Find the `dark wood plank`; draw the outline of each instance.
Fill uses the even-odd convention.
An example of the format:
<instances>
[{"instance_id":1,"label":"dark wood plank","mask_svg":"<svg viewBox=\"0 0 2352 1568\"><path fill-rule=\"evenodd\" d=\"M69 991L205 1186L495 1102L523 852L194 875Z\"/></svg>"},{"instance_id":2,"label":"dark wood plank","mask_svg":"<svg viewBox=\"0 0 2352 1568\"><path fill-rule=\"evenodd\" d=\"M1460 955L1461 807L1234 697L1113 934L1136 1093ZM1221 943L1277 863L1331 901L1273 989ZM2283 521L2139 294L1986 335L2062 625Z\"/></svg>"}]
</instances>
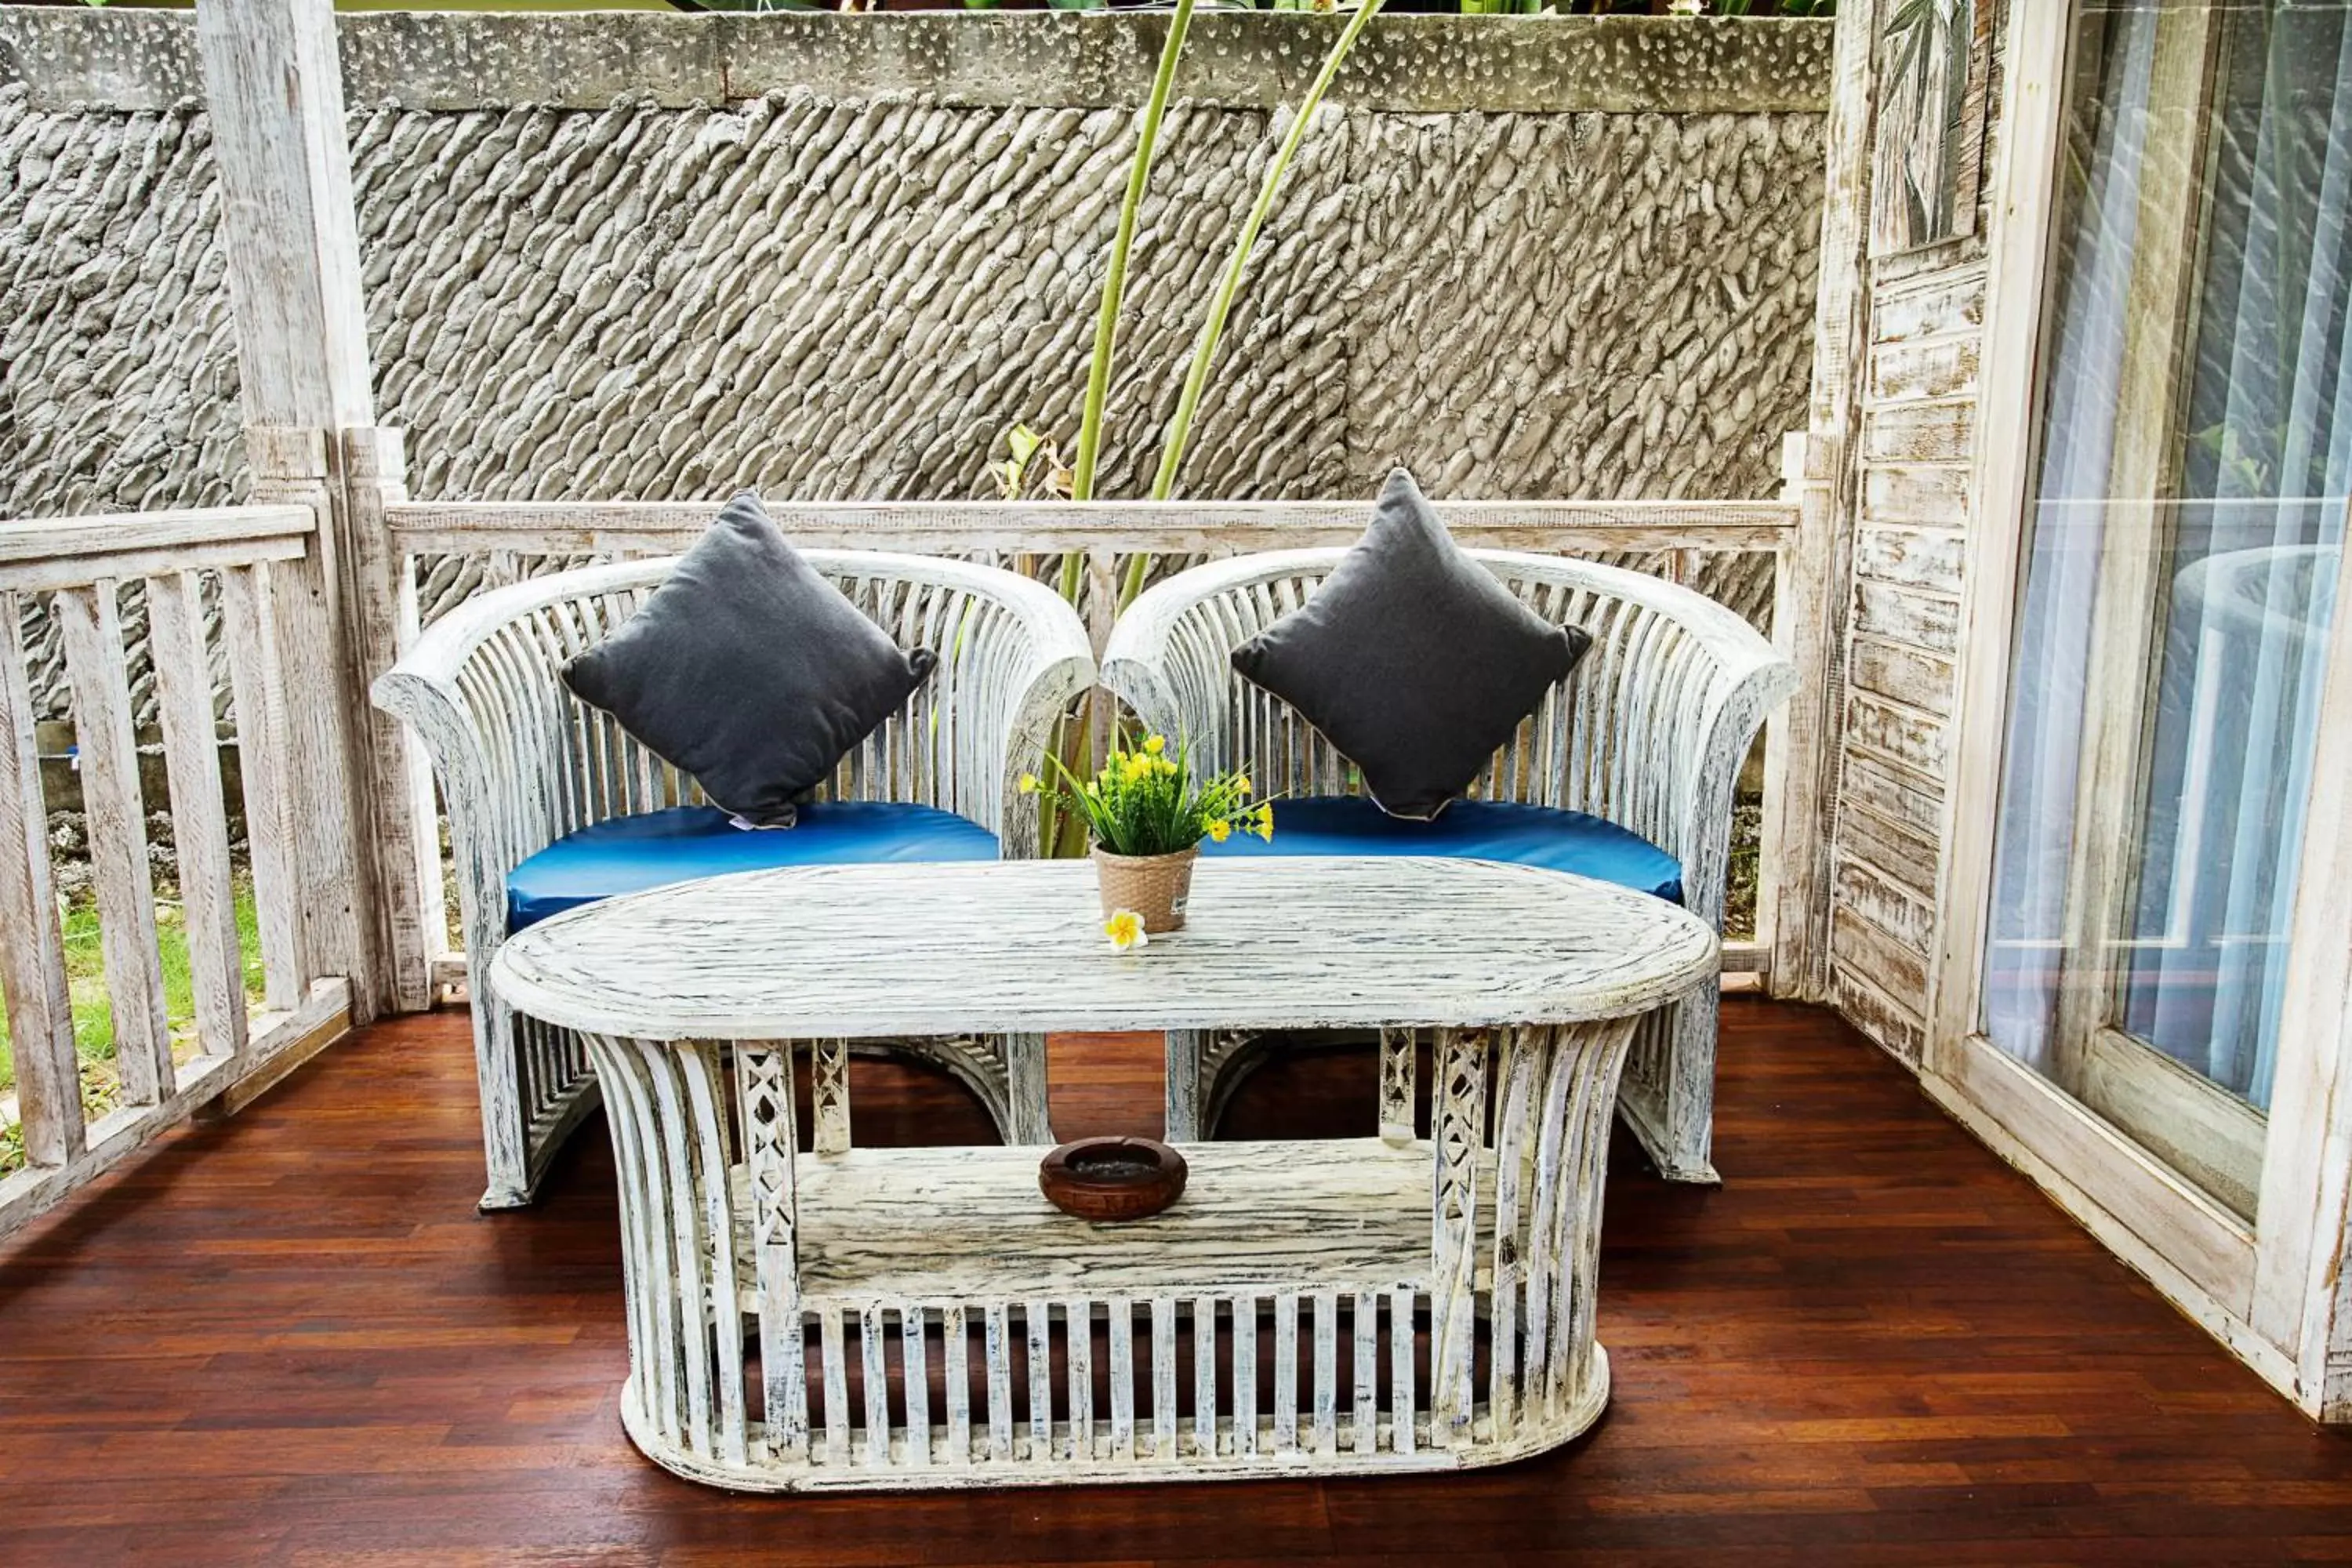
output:
<instances>
[{"instance_id":1,"label":"dark wood plank","mask_svg":"<svg viewBox=\"0 0 2352 1568\"><path fill-rule=\"evenodd\" d=\"M636 1457L617 1428L624 1355L609 1147L585 1128L532 1212L478 1216L478 1124L465 1021L450 1014L383 1025L342 1044L233 1121L185 1130L0 1250L0 1562L421 1562L915 1563L1184 1563L1779 1564L2352 1560L2352 1437L2313 1427L1926 1102L1906 1077L1826 1012L1740 1000L1727 1005L1717 1153L1730 1184L1713 1193L1662 1184L1622 1140L1612 1164L1601 1331L1616 1370L1613 1406L1592 1436L1559 1456L1454 1478L814 1500L739 1499L677 1481ZM1161 1082L1156 1040L1074 1037L1053 1043L1055 1115L1062 1132L1156 1131ZM1373 1100L1368 1058L1320 1052L1267 1065L1234 1108L1233 1135L1358 1131ZM862 1059L855 1069L857 1135L876 1142L982 1139L986 1121L958 1088L914 1068Z\"/></svg>"}]
</instances>

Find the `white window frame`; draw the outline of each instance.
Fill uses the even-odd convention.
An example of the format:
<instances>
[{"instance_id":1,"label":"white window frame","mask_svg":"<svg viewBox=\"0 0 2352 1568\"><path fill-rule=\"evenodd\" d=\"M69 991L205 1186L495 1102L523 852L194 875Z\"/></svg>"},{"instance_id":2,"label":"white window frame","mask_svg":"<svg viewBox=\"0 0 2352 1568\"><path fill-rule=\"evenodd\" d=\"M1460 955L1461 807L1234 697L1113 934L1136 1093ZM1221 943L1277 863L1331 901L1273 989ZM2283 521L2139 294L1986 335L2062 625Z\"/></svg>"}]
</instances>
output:
<instances>
[{"instance_id":1,"label":"white window frame","mask_svg":"<svg viewBox=\"0 0 2352 1568\"><path fill-rule=\"evenodd\" d=\"M2026 508L2033 479L2035 399L2074 5L2011 5L1990 235L1990 251L1972 521L1963 590L1955 752L1946 803L1945 845L1922 1081L1931 1096L2035 1182L2121 1258L2312 1415L2352 1422L2352 1282L2341 1279L2352 1200L2352 832L2328 832L2326 825L2352 823L2352 615L2338 616L2330 631L2306 837L2302 847L2274 1088L2259 1173L2256 1219L2249 1224L2056 1085L1997 1049L1979 1029L1997 807ZM2339 562L2338 603L2352 604L2352 550ZM2000 410L2018 410L2009 429L1995 426Z\"/></svg>"}]
</instances>

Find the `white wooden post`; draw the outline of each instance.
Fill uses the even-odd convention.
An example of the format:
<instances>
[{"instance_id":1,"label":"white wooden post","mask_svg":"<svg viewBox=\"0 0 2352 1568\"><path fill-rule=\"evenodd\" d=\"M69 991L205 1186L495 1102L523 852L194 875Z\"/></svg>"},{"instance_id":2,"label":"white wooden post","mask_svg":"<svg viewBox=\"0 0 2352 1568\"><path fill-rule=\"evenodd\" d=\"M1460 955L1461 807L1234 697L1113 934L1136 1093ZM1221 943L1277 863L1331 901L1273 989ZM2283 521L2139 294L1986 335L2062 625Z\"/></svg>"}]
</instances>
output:
<instances>
[{"instance_id":1,"label":"white wooden post","mask_svg":"<svg viewBox=\"0 0 2352 1568\"><path fill-rule=\"evenodd\" d=\"M416 615L408 559L389 531L388 508L407 501L404 433L370 424L339 431L341 489L358 664L349 674L362 700L355 709L367 774L368 827L377 863L378 906L391 968L388 1003L399 1011L418 1011L431 1005L430 966L450 945L429 763L407 726L363 699L374 678L392 668L416 635ZM349 180L345 179L343 211L351 212Z\"/></svg>"},{"instance_id":2,"label":"white wooden post","mask_svg":"<svg viewBox=\"0 0 2352 1568\"><path fill-rule=\"evenodd\" d=\"M1801 511L1795 545L1777 558L1774 640L1797 666L1794 693L1768 732L1763 888L1775 903L1759 916L1772 942L1769 981L1774 994L1819 1001L1827 989L1831 848L1835 814L1839 734L1845 696L1842 653L1848 602L1861 385L1866 369L1868 299L1866 279L1872 135L1876 91L1872 53L1879 8L1874 0L1847 0L1835 17L1834 89L1825 133L1827 160L1811 396L1801 481L1790 487Z\"/></svg>"},{"instance_id":3,"label":"white wooden post","mask_svg":"<svg viewBox=\"0 0 2352 1568\"><path fill-rule=\"evenodd\" d=\"M334 582L325 451L319 431L248 424L246 437L254 465L253 500L305 505L320 519L310 552L299 560L272 562L259 608L268 628L260 688L267 712L240 716L240 738L257 732L283 749L275 762L290 803L283 822L286 869L290 874L298 993L318 978L340 974L351 980L355 1023L374 1010L380 947L369 940L373 896L373 863L358 839L362 823L352 757L349 696L337 676L343 667Z\"/></svg>"},{"instance_id":4,"label":"white wooden post","mask_svg":"<svg viewBox=\"0 0 2352 1568\"><path fill-rule=\"evenodd\" d=\"M289 735L318 744L321 754L287 759L304 792L295 852L306 900L326 891L350 910L306 910L306 979L339 972L352 976L354 1016L428 1003L427 963L441 942L425 920L426 839L417 818L409 743L399 726L367 703L367 681L397 656L401 558L384 525L384 507L404 498L399 437L375 426L358 244L331 0L202 0L196 20L223 206L223 250L237 327L243 402L257 496L304 499L320 511L316 552L273 574L323 612L324 644L287 642L289 704L322 704L330 721L311 730L306 715L289 714Z\"/></svg>"}]
</instances>

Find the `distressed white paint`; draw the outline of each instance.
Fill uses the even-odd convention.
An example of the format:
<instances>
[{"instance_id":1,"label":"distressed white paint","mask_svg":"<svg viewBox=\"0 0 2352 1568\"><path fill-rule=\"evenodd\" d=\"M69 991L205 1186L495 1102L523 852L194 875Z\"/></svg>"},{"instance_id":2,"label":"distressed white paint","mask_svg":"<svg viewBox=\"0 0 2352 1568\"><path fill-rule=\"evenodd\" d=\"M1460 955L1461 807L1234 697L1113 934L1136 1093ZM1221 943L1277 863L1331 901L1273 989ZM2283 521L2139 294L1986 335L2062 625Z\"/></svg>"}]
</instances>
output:
<instances>
[{"instance_id":1,"label":"distressed white paint","mask_svg":"<svg viewBox=\"0 0 2352 1568\"><path fill-rule=\"evenodd\" d=\"M1775 994L1816 1001L1825 994L1829 971L1827 910L1836 778L1833 756L1843 708L1847 562L1856 479L1848 459L1860 428L1861 391L1865 383L1868 227L1872 140L1878 99L1874 47L1888 0L1844 0L1834 21L1832 106L1825 131L1825 192L1812 334L1812 363L1807 426L1796 438L1786 498L1799 503L1799 528L1790 548L1776 557L1774 638L1796 666L1793 699L1769 736L1762 838L1770 847L1759 887L1759 925L1769 922L1776 949L1770 981Z\"/></svg>"},{"instance_id":2,"label":"distressed white paint","mask_svg":"<svg viewBox=\"0 0 2352 1568\"><path fill-rule=\"evenodd\" d=\"M622 1405L631 1439L657 1462L693 1479L745 1490L991 1486L1439 1468L1501 1462L1559 1446L1594 1420L1607 1394L1607 1361L1591 1337L1609 1110L1639 1018L1715 973L1717 940L1695 915L1607 883L1478 861L1304 858L1204 864L1188 930L1134 954L1101 943L1091 868L1080 862L811 868L730 876L618 898L544 921L502 945L487 979L504 1002L581 1035L604 1087L620 1187L632 1371ZM1061 1215L1038 1192L1034 1147L856 1149L844 1114L806 1154L794 1151L791 1053L808 1048L820 1097L857 1040L1172 1026L1178 1037L1304 1024L1431 1026L1442 1078L1435 1138L1187 1145L1188 1191L1163 1214L1110 1227ZM1511 1289L1531 1258L1558 1307L1518 1336L1494 1292ZM752 1420L741 1374L711 1375L756 1318L764 1415ZM1484 1388L1471 1378L1476 1321L1487 1318L1514 1341ZM1385 1299L1397 1367L1386 1408L1377 1408L1377 1315ZM1178 1421L1179 1318L1190 1319L1195 1418ZM1012 1318L1020 1317L1030 1419L1013 1423ZM940 1324L946 1419L931 1419L930 1322ZM1259 1335L1272 1334L1272 1414L1258 1413ZM1092 1372L1100 1331L1112 1380L1108 1410L1096 1410ZM823 1442L806 1440L811 1381L824 1406ZM1136 1388L1137 1333L1148 1333L1149 1386ZM820 1350L814 1378L799 1359L812 1321ZM1428 1326L1432 1371L1414 1367L1419 1326ZM967 1332L983 1323L982 1367L971 1367ZM881 1392L893 1380L909 1392L898 1418Z\"/></svg>"},{"instance_id":3,"label":"distressed white paint","mask_svg":"<svg viewBox=\"0 0 2352 1568\"><path fill-rule=\"evenodd\" d=\"M867 1039L1080 1030L1241 1029L1570 1023L1645 1013L1715 979L1717 942L1703 921L1671 903L1608 883L1517 865L1418 858L1207 859L1197 869L1188 927L1129 954L1113 952L1102 937L1093 868L1081 860L816 867L740 873L628 895L557 915L505 942L488 972L491 989L509 1005L562 1028L663 1038Z\"/></svg>"},{"instance_id":4,"label":"distressed white paint","mask_svg":"<svg viewBox=\"0 0 2352 1568\"><path fill-rule=\"evenodd\" d=\"M26 1159L35 1168L68 1166L81 1158L87 1147L63 942L51 859L34 716L21 635L22 613L16 595L0 591L0 742L7 746L5 768L0 768L0 993L6 1004Z\"/></svg>"},{"instance_id":5,"label":"distressed white paint","mask_svg":"<svg viewBox=\"0 0 2352 1568\"><path fill-rule=\"evenodd\" d=\"M131 712L127 661L116 609L121 584L108 580L59 591L55 601L74 699L78 752L117 1068L125 1103L152 1106L171 1097L175 1086L156 925L154 894Z\"/></svg>"},{"instance_id":6,"label":"distressed white paint","mask_svg":"<svg viewBox=\"0 0 2352 1568\"><path fill-rule=\"evenodd\" d=\"M1794 668L1740 616L1685 587L1617 567L1541 555L1480 550L1471 553L1538 615L1590 630L1595 642L1575 672L1551 692L1472 784L1470 795L1586 811L1637 832L1680 860L1687 907L1719 931L1735 785L1757 729L1794 682ZM1232 671L1234 648L1311 596L1342 555L1339 550L1268 552L1201 565L1146 591L1121 618L1104 658L1104 679L1150 728L1185 738L1202 769L1248 766L1262 790L1276 795L1349 793L1358 787L1347 762L1293 710ZM1662 1170L1675 1179L1708 1182L1717 1000L1712 981L1677 1005L1669 1020L1645 1028L1626 1079L1626 1118ZM1392 1054L1384 1071L1383 1128L1409 1121L1410 1101L1398 1100ZM1240 1068L1250 1058L1238 1051L1208 1058L1209 1068ZM1212 1108L1224 1096L1212 1069L1201 1093Z\"/></svg>"},{"instance_id":7,"label":"distressed white paint","mask_svg":"<svg viewBox=\"0 0 2352 1568\"><path fill-rule=\"evenodd\" d=\"M236 1055L246 1044L247 1009L228 851L229 837L199 584L192 574L152 579L148 583L149 636L169 777L178 874L200 1047L209 1055Z\"/></svg>"},{"instance_id":8,"label":"distressed white paint","mask_svg":"<svg viewBox=\"0 0 2352 1568\"><path fill-rule=\"evenodd\" d=\"M768 509L789 536L808 546L901 550L927 553L1039 553L1144 551L1169 555L1215 554L1351 542L1363 532L1367 512L1362 500L1013 501L778 501ZM1447 526L1465 544L1532 551L1702 549L1711 551L1770 551L1788 545L1796 528L1795 508L1776 500L1468 500L1446 502ZM672 552L691 543L709 525L716 501L402 501L387 508L387 524L403 550L412 553L509 552L537 554Z\"/></svg>"},{"instance_id":9,"label":"distressed white paint","mask_svg":"<svg viewBox=\"0 0 2352 1568\"><path fill-rule=\"evenodd\" d=\"M405 785L412 769L397 727L365 708L365 684L394 654L399 559L382 522L384 504L404 496L399 437L378 429L336 22L331 0L203 0L194 26L219 184L220 254L236 319L238 381L256 497L299 496L321 519L312 558L319 662L317 701L298 704L288 731L334 755L326 785L309 795L299 834L320 840L303 911L339 971L353 978L355 1007L363 1022L381 1007L418 1008L427 1004L427 963L439 943L422 918L424 881L438 878L418 842L431 828L418 822Z\"/></svg>"},{"instance_id":10,"label":"distressed white paint","mask_svg":"<svg viewBox=\"0 0 2352 1568\"><path fill-rule=\"evenodd\" d=\"M667 574L675 558L592 567L529 581L480 595L436 623L374 688L377 703L412 724L435 763L450 823L467 956L488 1178L485 1207L525 1205L554 1150L592 1103L595 1088L577 1040L562 1029L520 1019L489 974L506 932L505 876L521 860L569 832L611 817L698 799L698 790L602 714L574 700L558 677L564 661L619 626ZM808 551L808 559L903 647L931 647L940 665L906 707L849 754L824 792L835 798L912 801L955 812L994 832L1007 858L1036 854L1036 811L1016 790L1019 774L1036 767L1054 726L1095 674L1085 629L1069 605L1047 587L1003 571L944 560L858 552ZM1042 1040L961 1038L926 1043L922 1049L981 1093L1011 1137L1044 1141Z\"/></svg>"}]
</instances>

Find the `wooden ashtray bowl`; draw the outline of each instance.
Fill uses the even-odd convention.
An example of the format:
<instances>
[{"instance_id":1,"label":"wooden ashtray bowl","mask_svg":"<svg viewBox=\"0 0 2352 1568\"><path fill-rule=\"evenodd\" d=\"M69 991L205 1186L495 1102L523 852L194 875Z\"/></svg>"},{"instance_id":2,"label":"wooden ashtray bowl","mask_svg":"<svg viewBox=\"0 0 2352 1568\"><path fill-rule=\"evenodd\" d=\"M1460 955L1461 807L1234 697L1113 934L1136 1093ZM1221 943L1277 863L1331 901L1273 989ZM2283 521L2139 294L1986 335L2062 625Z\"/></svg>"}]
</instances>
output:
<instances>
[{"instance_id":1,"label":"wooden ashtray bowl","mask_svg":"<svg viewBox=\"0 0 2352 1568\"><path fill-rule=\"evenodd\" d=\"M1183 1156L1162 1142L1135 1137L1095 1137L1066 1142L1052 1150L1040 1163L1039 1185L1045 1197L1061 1211L1088 1221L1115 1222L1143 1218L1170 1207L1181 1194L1189 1174Z\"/></svg>"}]
</instances>

